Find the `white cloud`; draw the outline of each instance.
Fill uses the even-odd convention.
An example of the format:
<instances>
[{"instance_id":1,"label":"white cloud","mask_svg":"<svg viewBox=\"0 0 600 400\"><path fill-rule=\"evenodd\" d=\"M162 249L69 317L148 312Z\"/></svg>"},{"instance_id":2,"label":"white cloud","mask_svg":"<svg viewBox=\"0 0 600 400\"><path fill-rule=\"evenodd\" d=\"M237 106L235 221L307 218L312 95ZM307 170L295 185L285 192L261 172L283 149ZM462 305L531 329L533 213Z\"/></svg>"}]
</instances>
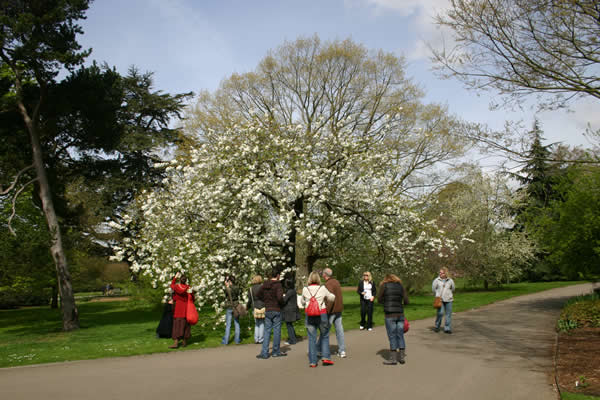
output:
<instances>
[{"instance_id":1,"label":"white cloud","mask_svg":"<svg viewBox=\"0 0 600 400\"><path fill-rule=\"evenodd\" d=\"M400 17L408 18L413 30L419 38L410 49L406 49L405 53L408 60L412 61L427 60L431 57L431 52L429 46L436 48L441 48L444 43L444 39L449 44L451 39L450 31L444 28L440 29L434 22L434 17L448 8L450 4L448 0L345 0L346 7L365 7L370 8L375 16L388 15L390 12L395 13Z\"/></svg>"}]
</instances>

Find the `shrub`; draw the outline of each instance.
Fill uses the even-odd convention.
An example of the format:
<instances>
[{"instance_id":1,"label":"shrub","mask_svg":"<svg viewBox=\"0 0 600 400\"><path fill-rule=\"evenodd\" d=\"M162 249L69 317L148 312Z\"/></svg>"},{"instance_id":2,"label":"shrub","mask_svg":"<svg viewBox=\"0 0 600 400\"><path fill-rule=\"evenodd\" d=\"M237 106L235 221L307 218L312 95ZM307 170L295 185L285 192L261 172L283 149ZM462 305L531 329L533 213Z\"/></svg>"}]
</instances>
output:
<instances>
[{"instance_id":1,"label":"shrub","mask_svg":"<svg viewBox=\"0 0 600 400\"><path fill-rule=\"evenodd\" d=\"M568 301L566 306L563 309L557 324L557 329L562 332L567 332L572 329L580 327L600 327L600 294L594 292L593 294L577 297Z\"/></svg>"}]
</instances>

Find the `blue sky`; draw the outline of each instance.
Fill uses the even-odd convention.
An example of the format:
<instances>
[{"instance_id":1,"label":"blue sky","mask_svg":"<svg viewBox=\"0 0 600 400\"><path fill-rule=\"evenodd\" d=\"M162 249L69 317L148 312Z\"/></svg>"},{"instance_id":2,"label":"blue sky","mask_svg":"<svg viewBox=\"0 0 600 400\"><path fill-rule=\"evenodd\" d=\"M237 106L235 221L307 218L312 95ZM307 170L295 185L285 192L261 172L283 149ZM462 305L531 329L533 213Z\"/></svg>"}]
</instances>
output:
<instances>
[{"instance_id":1,"label":"blue sky","mask_svg":"<svg viewBox=\"0 0 600 400\"><path fill-rule=\"evenodd\" d=\"M506 119L523 120L526 127L530 127L535 113L531 110L512 112L506 110L490 111L488 107L494 93L477 93L466 91L458 81L441 79L432 72L425 43L439 44L443 33L432 23L433 13L448 6L448 0L304 0L300 1L230 0L94 0L82 24L85 34L78 39L84 47L94 49L89 59L107 63L125 74L130 65L136 65L141 71L154 71L156 88L171 93L216 89L221 81L232 73L252 71L266 54L286 40L292 41L301 36L310 36L316 33L323 40L349 38L371 49L381 49L406 57L408 63L407 74L426 91L425 101L447 104L451 113L469 121L485 123L499 129ZM582 133L589 121L596 129L600 128L600 103L589 100L574 104L571 111L557 111L537 114L548 141L560 141L575 145L588 144Z\"/></svg>"}]
</instances>

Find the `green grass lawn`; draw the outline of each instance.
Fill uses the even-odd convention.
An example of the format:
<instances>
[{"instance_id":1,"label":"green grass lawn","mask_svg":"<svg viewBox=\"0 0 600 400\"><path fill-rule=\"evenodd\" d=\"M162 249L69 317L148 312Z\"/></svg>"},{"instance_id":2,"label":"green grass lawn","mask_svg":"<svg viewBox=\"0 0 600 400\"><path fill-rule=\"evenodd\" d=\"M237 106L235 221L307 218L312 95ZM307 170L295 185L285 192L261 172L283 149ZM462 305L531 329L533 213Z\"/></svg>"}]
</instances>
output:
<instances>
[{"instance_id":1,"label":"green grass lawn","mask_svg":"<svg viewBox=\"0 0 600 400\"><path fill-rule=\"evenodd\" d=\"M600 399L600 397L593 396L581 394L567 392L562 390L561 395L561 399L564 400L596 400Z\"/></svg>"},{"instance_id":2,"label":"green grass lawn","mask_svg":"<svg viewBox=\"0 0 600 400\"><path fill-rule=\"evenodd\" d=\"M132 301L116 301L112 302L82 302L78 304L82 329L67 333L61 331L62 325L59 311L43 307L36 307L0 311L0 367L8 367L53 362L145 354L172 351L167 348L172 340L155 338L155 330L162 313L161 307L148 307ZM582 282L546 282L542 283L517 283L486 291L459 289L455 295L453 311L459 312L516 296ZM193 327L191 344L186 348L175 351L219 346L224 326L202 326L202 312L199 324ZM406 307L406 316L411 321L435 316L432 306L432 296L428 294L411 296L411 304ZM353 291L345 291L343 321L345 330L358 329L360 320L359 296ZM242 343L253 343L253 322L248 318L242 318ZM376 304L374 315L375 329L383 329L383 308ZM302 320L295 324L297 334L305 337L306 333ZM285 326L282 333L282 340L288 337Z\"/></svg>"}]
</instances>

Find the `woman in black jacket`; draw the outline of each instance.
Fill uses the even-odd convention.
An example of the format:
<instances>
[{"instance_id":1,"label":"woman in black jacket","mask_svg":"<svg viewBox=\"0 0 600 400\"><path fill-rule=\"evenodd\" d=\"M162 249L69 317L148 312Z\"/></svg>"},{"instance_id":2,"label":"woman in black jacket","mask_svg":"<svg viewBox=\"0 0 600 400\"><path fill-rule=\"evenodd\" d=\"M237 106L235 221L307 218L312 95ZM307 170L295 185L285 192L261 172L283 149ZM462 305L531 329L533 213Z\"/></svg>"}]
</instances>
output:
<instances>
[{"instance_id":1,"label":"woman in black jacket","mask_svg":"<svg viewBox=\"0 0 600 400\"><path fill-rule=\"evenodd\" d=\"M367 271L363 273L363 278L358 285L357 292L360 296L361 315L360 330L367 329L368 331L372 331L373 323L373 302L377 293L377 289L370 272Z\"/></svg>"},{"instance_id":2,"label":"woman in black jacket","mask_svg":"<svg viewBox=\"0 0 600 400\"><path fill-rule=\"evenodd\" d=\"M389 360L384 361L384 364L390 365L394 365L398 363L405 364L405 349L406 347L404 339L404 310L403 306L409 303L407 292L404 288L400 279L395 274L387 274L381 284L379 293L377 297L379 302L384 305L385 321L386 329L390 345L390 355Z\"/></svg>"},{"instance_id":3,"label":"woman in black jacket","mask_svg":"<svg viewBox=\"0 0 600 400\"><path fill-rule=\"evenodd\" d=\"M282 317L286 324L288 335L288 340L284 344L290 345L298 343L293 323L301 318L297 302L297 294L295 288L295 280L292 273L285 273L283 284L284 294L284 304L282 310Z\"/></svg>"}]
</instances>

